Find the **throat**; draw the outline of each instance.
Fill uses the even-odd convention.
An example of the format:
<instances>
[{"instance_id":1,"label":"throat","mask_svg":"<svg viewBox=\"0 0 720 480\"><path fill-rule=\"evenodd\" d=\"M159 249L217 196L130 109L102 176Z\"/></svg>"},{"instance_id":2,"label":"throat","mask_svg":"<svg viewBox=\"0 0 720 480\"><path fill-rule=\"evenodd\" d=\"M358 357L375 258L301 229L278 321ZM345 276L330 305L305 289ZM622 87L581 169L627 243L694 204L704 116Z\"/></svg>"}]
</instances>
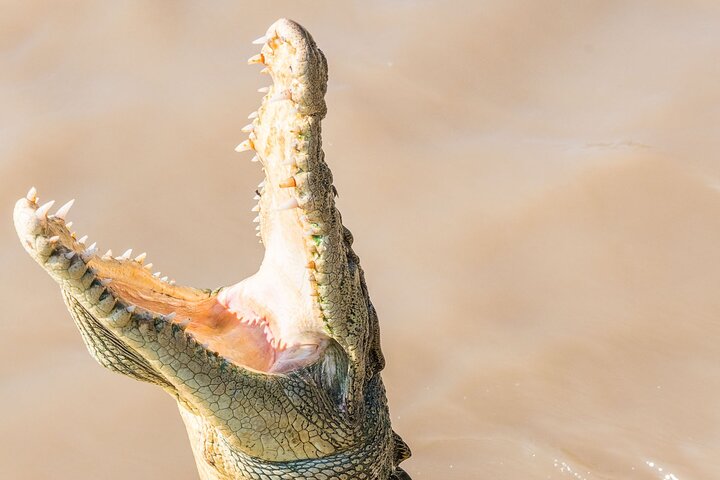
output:
<instances>
[{"instance_id":1,"label":"throat","mask_svg":"<svg viewBox=\"0 0 720 480\"><path fill-rule=\"evenodd\" d=\"M325 350L328 340L316 300L312 293L313 286L309 281L307 269L290 268L280 269L273 265L266 259L258 273L237 284L222 290L217 296L218 304L223 306L225 310L240 319L250 319L256 325L261 325L265 338L265 342L272 348L266 372L283 373L303 367L317 361Z\"/></svg>"}]
</instances>

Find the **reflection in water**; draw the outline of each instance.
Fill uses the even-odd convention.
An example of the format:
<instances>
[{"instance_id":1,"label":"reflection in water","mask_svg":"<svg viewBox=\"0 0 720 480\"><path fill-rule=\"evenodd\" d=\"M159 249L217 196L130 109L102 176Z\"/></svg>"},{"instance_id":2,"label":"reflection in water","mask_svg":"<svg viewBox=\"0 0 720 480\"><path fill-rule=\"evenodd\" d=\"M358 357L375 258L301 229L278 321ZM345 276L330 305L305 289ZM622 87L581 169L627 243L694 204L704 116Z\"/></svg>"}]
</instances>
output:
<instances>
[{"instance_id":1,"label":"reflection in water","mask_svg":"<svg viewBox=\"0 0 720 480\"><path fill-rule=\"evenodd\" d=\"M59 2L5 2L0 20L0 209L0 284L3 301L0 378L1 432L13 445L0 451L0 463L7 478L196 478L190 449L173 402L160 391L105 372L89 358L53 284L22 252L10 222L13 201L34 184L50 199L78 198L71 220L103 248L148 250L150 261L182 283L212 288L254 273L262 254L252 230L252 196L261 175L257 165L232 152L267 80L244 63L256 48L250 42L280 15L295 18L310 29L329 59L330 77L323 146L335 177L344 221L352 231L380 319L387 364L385 373L394 425L414 450L407 467L414 479L720 479L720 373L720 300L720 195L710 179L720 179L720 70L720 17L718 2L657 0L653 2L468 1L438 2L220 2L209 8L196 2L74 2L71 10Z\"/></svg>"},{"instance_id":2,"label":"reflection in water","mask_svg":"<svg viewBox=\"0 0 720 480\"><path fill-rule=\"evenodd\" d=\"M661 476L659 477L663 480L681 480L677 476L670 472L666 472L663 468L653 461L647 460L646 465L652 469L656 470Z\"/></svg>"},{"instance_id":3,"label":"reflection in water","mask_svg":"<svg viewBox=\"0 0 720 480\"><path fill-rule=\"evenodd\" d=\"M553 463L556 468L562 473L575 478L579 480L587 480L588 477L583 476L578 472L574 470L569 464L564 461L560 461L555 459ZM588 470L587 474L591 474Z\"/></svg>"}]
</instances>

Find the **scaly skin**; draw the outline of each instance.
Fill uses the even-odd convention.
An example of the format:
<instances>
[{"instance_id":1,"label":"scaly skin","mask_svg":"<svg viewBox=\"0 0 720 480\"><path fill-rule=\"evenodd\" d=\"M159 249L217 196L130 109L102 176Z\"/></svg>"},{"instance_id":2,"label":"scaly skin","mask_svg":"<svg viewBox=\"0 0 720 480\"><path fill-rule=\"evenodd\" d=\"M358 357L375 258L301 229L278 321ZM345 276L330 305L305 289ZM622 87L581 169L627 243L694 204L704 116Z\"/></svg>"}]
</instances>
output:
<instances>
[{"instance_id":1,"label":"scaly skin","mask_svg":"<svg viewBox=\"0 0 720 480\"><path fill-rule=\"evenodd\" d=\"M262 53L248 62L264 64L274 81L251 125L243 129L251 134L236 150L255 150L267 176L258 193L259 234L267 250L258 273L235 285L212 291L177 285L150 273L143 254L132 260L129 252L119 257L97 255L94 245L88 247L69 230L65 218L71 202L48 216L49 204L38 206L35 188L17 202L13 217L23 247L55 280L91 354L103 367L160 386L177 399L192 445L201 479L409 479L398 464L411 455L409 449L391 427L381 373L384 361L380 347L377 317L370 301L359 262L351 248L352 238L334 205L335 188L321 148L320 123L325 114L326 60L308 33L293 21L280 19L255 43L263 43Z\"/></svg>"}]
</instances>

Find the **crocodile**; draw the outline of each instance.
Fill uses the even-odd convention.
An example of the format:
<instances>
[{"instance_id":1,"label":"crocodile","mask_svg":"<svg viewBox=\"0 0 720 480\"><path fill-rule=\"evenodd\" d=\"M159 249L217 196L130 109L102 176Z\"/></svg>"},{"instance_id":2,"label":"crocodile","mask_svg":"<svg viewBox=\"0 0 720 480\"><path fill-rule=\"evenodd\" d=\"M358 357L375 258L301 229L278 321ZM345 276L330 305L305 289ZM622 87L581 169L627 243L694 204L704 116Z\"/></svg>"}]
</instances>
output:
<instances>
[{"instance_id":1,"label":"crocodile","mask_svg":"<svg viewBox=\"0 0 720 480\"><path fill-rule=\"evenodd\" d=\"M35 187L15 204L14 221L21 243L33 259L59 284L62 297L91 355L105 368L159 386L176 399L187 431L201 479L410 479L399 464L410 456L410 448L392 428L381 373L385 363L380 344L378 317L369 297L360 261L352 248L353 239L334 204L337 193L321 146L321 121L326 113L327 61L309 33L297 23L282 18L271 25L265 35L254 41L262 50L247 62L260 65L272 79L259 109L248 117L253 121L241 130L249 135L235 150L254 152L253 160L261 163L265 177L256 191L257 233L266 251L257 273L233 285L211 290L182 285L152 272L145 253L133 257L131 249L118 256L98 254L97 245L71 231L72 222L65 221L73 200L50 214L54 201L40 204Z\"/></svg>"}]
</instances>

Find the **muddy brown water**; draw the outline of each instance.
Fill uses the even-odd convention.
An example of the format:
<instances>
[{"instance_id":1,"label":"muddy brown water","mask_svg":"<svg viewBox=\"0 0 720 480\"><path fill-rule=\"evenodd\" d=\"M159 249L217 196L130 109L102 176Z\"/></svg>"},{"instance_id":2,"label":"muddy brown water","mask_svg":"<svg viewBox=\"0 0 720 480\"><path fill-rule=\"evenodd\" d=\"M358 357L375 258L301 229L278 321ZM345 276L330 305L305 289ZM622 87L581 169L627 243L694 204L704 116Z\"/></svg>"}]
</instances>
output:
<instances>
[{"instance_id":1,"label":"muddy brown water","mask_svg":"<svg viewBox=\"0 0 720 480\"><path fill-rule=\"evenodd\" d=\"M78 198L70 218L102 248L147 250L158 269L184 283L213 288L254 273L262 253L251 228L253 189L262 176L256 165L232 151L267 79L244 62L257 48L249 43L279 16L295 18L311 31L329 59L330 77L324 146L336 180L344 221L352 230L381 322L393 423L415 452L405 466L415 479L576 479L707 480L720 478L720 34L720 4L712 1L542 2L496 1L478 2L404 1L332 2L3 2L0 22L0 280L3 314L0 324L0 461L5 479L197 479L183 426L172 399L158 389L104 371L87 354L53 283L22 251L10 222L13 202L34 184L44 200Z\"/></svg>"}]
</instances>

